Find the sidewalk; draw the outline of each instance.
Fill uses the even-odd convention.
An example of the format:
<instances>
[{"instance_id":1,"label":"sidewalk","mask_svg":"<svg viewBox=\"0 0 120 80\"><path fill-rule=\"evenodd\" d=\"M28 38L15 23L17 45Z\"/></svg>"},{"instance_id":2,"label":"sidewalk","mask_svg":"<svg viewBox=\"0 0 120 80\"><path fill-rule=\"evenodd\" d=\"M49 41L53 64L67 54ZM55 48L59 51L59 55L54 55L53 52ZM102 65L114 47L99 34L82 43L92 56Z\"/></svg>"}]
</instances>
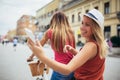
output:
<instances>
[{"instance_id":1,"label":"sidewalk","mask_svg":"<svg viewBox=\"0 0 120 80\"><path fill-rule=\"evenodd\" d=\"M120 74L119 76L120 72L120 68L119 70L120 66L120 55L114 54L109 52L106 58L105 68L104 75L104 80L120 80Z\"/></svg>"},{"instance_id":2,"label":"sidewalk","mask_svg":"<svg viewBox=\"0 0 120 80\"><path fill-rule=\"evenodd\" d=\"M109 52L108 55L110 57L120 58L120 54L114 54L111 52Z\"/></svg>"}]
</instances>

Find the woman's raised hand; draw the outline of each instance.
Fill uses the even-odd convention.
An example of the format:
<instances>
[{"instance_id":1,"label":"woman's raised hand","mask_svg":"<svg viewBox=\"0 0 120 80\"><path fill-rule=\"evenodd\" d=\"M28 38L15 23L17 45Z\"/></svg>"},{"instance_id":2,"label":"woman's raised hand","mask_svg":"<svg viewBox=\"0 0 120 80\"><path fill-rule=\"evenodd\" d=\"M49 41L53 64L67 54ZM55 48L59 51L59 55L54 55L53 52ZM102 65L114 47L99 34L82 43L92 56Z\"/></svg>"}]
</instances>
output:
<instances>
[{"instance_id":1,"label":"woman's raised hand","mask_svg":"<svg viewBox=\"0 0 120 80\"><path fill-rule=\"evenodd\" d=\"M39 55L37 54L42 55L43 52L44 54L44 52L43 48L38 40L37 39L35 43L30 39L28 39L27 43L29 47L35 55Z\"/></svg>"},{"instance_id":2,"label":"woman's raised hand","mask_svg":"<svg viewBox=\"0 0 120 80\"><path fill-rule=\"evenodd\" d=\"M64 54L65 53L69 52L72 48L70 45L65 45L63 49Z\"/></svg>"},{"instance_id":3,"label":"woman's raised hand","mask_svg":"<svg viewBox=\"0 0 120 80\"><path fill-rule=\"evenodd\" d=\"M64 49L63 47L63 52L65 53L70 52L74 55L76 55L79 51L74 48L73 47L69 45L65 45Z\"/></svg>"}]
</instances>

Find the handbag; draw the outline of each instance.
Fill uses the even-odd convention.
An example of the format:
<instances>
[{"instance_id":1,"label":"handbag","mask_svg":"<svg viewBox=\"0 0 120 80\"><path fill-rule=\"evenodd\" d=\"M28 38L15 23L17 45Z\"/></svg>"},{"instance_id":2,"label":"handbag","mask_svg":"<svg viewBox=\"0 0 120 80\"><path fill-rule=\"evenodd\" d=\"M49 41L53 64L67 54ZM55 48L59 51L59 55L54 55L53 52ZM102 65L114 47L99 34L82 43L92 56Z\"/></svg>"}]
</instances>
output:
<instances>
[{"instance_id":1,"label":"handbag","mask_svg":"<svg viewBox=\"0 0 120 80\"><path fill-rule=\"evenodd\" d=\"M29 65L31 72L32 76L37 76L45 74L44 73L45 64L41 62L39 60L36 62L29 63Z\"/></svg>"}]
</instances>

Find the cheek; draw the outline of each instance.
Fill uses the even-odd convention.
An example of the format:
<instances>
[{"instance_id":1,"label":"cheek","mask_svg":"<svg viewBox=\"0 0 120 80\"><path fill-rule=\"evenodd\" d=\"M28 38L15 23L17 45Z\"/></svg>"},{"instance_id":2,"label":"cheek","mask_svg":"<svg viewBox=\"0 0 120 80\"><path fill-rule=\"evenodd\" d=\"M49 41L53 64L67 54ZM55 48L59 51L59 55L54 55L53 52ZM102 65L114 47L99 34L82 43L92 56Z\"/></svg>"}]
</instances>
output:
<instances>
[{"instance_id":1,"label":"cheek","mask_svg":"<svg viewBox=\"0 0 120 80\"><path fill-rule=\"evenodd\" d=\"M89 35L93 35L92 30L89 30Z\"/></svg>"},{"instance_id":2,"label":"cheek","mask_svg":"<svg viewBox=\"0 0 120 80\"><path fill-rule=\"evenodd\" d=\"M83 30L86 30L84 29L86 28L81 26L80 28L81 32Z\"/></svg>"}]
</instances>

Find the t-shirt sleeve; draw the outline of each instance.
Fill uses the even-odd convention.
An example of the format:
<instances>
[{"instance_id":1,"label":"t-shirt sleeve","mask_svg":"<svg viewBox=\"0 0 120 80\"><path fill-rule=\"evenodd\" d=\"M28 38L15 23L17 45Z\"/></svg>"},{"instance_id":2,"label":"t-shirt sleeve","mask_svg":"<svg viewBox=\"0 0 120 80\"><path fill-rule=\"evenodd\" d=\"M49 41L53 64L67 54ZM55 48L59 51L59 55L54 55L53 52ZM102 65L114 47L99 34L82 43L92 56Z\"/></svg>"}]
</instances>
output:
<instances>
[{"instance_id":1,"label":"t-shirt sleeve","mask_svg":"<svg viewBox=\"0 0 120 80\"><path fill-rule=\"evenodd\" d=\"M52 30L50 29L48 29L46 33L47 36L50 40L52 35Z\"/></svg>"}]
</instances>

